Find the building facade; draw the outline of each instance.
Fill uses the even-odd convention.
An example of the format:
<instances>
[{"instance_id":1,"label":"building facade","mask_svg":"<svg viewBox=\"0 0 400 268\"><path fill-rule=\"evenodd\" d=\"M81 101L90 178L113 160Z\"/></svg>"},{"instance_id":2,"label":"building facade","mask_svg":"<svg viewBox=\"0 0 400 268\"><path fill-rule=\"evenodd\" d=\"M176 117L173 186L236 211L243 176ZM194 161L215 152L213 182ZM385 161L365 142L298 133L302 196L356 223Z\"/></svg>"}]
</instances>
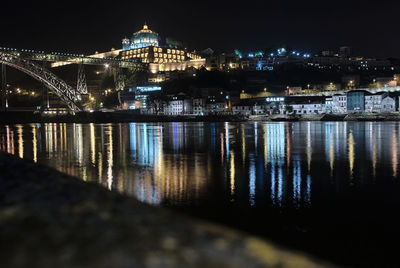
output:
<instances>
[{"instance_id":1,"label":"building facade","mask_svg":"<svg viewBox=\"0 0 400 268\"><path fill-rule=\"evenodd\" d=\"M195 61L202 58L193 52L189 52L182 48L180 49L174 47L162 46L159 45L159 35L149 29L147 25L144 25L143 29L133 34L131 40L126 38L122 40L122 46L123 48L120 54L121 58L125 60L134 59L139 59L145 63L177 63L185 61L194 59Z\"/></svg>"},{"instance_id":2,"label":"building facade","mask_svg":"<svg viewBox=\"0 0 400 268\"><path fill-rule=\"evenodd\" d=\"M382 93L370 94L366 94L365 97L365 112L368 113L377 113L381 112L382 104L382 99L388 95L389 94L385 93L380 92Z\"/></svg>"},{"instance_id":3,"label":"building facade","mask_svg":"<svg viewBox=\"0 0 400 268\"><path fill-rule=\"evenodd\" d=\"M381 112L384 113L391 113L396 111L396 106L395 99L392 98L388 96L386 96L386 97L382 99L381 106Z\"/></svg>"},{"instance_id":4,"label":"building facade","mask_svg":"<svg viewBox=\"0 0 400 268\"><path fill-rule=\"evenodd\" d=\"M365 108L365 98L366 92L361 90L355 90L347 92L347 111L348 113L355 112L364 112Z\"/></svg>"},{"instance_id":5,"label":"building facade","mask_svg":"<svg viewBox=\"0 0 400 268\"><path fill-rule=\"evenodd\" d=\"M312 103L292 104L292 109L294 114L321 114L326 112L326 108L325 103L319 103L316 102Z\"/></svg>"},{"instance_id":6,"label":"building facade","mask_svg":"<svg viewBox=\"0 0 400 268\"><path fill-rule=\"evenodd\" d=\"M342 114L347 112L347 97L345 94L339 95L341 94L337 94L333 96L332 97L332 113L338 114Z\"/></svg>"},{"instance_id":7,"label":"building facade","mask_svg":"<svg viewBox=\"0 0 400 268\"><path fill-rule=\"evenodd\" d=\"M193 101L193 114L196 115L204 115L206 111L205 110L205 99L203 98L194 98Z\"/></svg>"}]
</instances>

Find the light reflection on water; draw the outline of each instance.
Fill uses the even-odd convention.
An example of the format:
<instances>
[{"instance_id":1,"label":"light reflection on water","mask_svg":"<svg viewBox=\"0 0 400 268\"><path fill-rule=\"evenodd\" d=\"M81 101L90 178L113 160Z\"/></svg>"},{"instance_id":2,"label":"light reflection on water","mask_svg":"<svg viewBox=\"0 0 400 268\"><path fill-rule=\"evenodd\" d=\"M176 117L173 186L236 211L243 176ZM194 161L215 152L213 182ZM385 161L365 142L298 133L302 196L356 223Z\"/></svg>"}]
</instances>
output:
<instances>
[{"instance_id":1,"label":"light reflection on water","mask_svg":"<svg viewBox=\"0 0 400 268\"><path fill-rule=\"evenodd\" d=\"M253 122L249 123L151 123L95 124L33 124L0 126L0 150L54 167L60 171L81 178L86 181L97 182L109 189L114 189L134 196L141 201L155 205L180 205L211 204L222 206L227 203L258 207L269 206L281 208L288 207L300 208L310 206L326 194L346 192L353 187L368 187L377 183L382 176L397 178L399 162L399 123L390 122Z\"/></svg>"}]
</instances>

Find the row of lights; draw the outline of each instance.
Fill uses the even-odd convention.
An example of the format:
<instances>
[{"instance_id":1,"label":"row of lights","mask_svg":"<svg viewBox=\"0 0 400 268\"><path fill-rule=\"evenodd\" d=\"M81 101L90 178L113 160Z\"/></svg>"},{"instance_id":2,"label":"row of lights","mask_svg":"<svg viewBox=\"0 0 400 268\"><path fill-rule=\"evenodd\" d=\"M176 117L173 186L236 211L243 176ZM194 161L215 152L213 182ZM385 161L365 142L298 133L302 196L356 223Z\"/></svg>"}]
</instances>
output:
<instances>
[{"instance_id":1,"label":"row of lights","mask_svg":"<svg viewBox=\"0 0 400 268\"><path fill-rule=\"evenodd\" d=\"M81 55L77 54L72 54L57 52L50 52L51 55L57 55L68 56L86 58L91 59L102 60L106 60L122 62L127 62L125 61L132 62L137 62L134 60L126 60L111 58L110 57L99 59L101 58L96 58L85 56L82 53ZM0 47L0 50L13 51L17 51L33 53L46 54L44 51L38 51L26 49L20 49L12 48Z\"/></svg>"}]
</instances>

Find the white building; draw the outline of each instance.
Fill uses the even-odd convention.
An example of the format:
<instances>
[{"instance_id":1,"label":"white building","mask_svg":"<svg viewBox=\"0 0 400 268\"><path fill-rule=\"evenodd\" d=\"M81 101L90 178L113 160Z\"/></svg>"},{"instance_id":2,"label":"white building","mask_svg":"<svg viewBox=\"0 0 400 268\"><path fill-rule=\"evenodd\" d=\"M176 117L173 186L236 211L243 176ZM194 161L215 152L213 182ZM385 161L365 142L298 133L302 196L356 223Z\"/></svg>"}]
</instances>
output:
<instances>
[{"instance_id":1,"label":"white building","mask_svg":"<svg viewBox=\"0 0 400 268\"><path fill-rule=\"evenodd\" d=\"M186 99L180 99L177 97L173 97L173 99L169 101L167 106L164 109L164 114L167 115L184 115L191 114L193 113L192 104L192 100Z\"/></svg>"},{"instance_id":2,"label":"white building","mask_svg":"<svg viewBox=\"0 0 400 268\"><path fill-rule=\"evenodd\" d=\"M209 114L225 114L227 110L226 103L224 102L218 102L214 99L210 99L209 102L206 107L206 113Z\"/></svg>"},{"instance_id":3,"label":"white building","mask_svg":"<svg viewBox=\"0 0 400 268\"><path fill-rule=\"evenodd\" d=\"M206 111L205 99L201 98L194 98L193 101L193 114L198 115L204 115Z\"/></svg>"},{"instance_id":4,"label":"white building","mask_svg":"<svg viewBox=\"0 0 400 268\"><path fill-rule=\"evenodd\" d=\"M240 105L236 105L232 106L232 114L237 115L242 115L247 116L252 114L252 106L243 104L238 104Z\"/></svg>"},{"instance_id":5,"label":"white building","mask_svg":"<svg viewBox=\"0 0 400 268\"><path fill-rule=\"evenodd\" d=\"M256 115L265 114L266 112L266 111L263 105L256 105L252 106L252 114Z\"/></svg>"},{"instance_id":6,"label":"white building","mask_svg":"<svg viewBox=\"0 0 400 268\"><path fill-rule=\"evenodd\" d=\"M325 113L326 111L326 107L325 103L318 103L315 102L311 103L304 103L298 104L300 103L292 104L291 105L293 109L293 113L298 114L318 114Z\"/></svg>"},{"instance_id":7,"label":"white building","mask_svg":"<svg viewBox=\"0 0 400 268\"><path fill-rule=\"evenodd\" d=\"M391 113L396 111L395 100L392 98L388 96L384 98L383 97L381 104L381 112L384 113Z\"/></svg>"},{"instance_id":8,"label":"white building","mask_svg":"<svg viewBox=\"0 0 400 268\"><path fill-rule=\"evenodd\" d=\"M334 112L332 110L333 101L332 97L327 97L325 100L326 113L330 113Z\"/></svg>"},{"instance_id":9,"label":"white building","mask_svg":"<svg viewBox=\"0 0 400 268\"><path fill-rule=\"evenodd\" d=\"M365 96L365 112L368 113L380 113L381 111L382 105L381 105L383 98L387 96L387 93L385 92L382 92L374 94L366 95Z\"/></svg>"},{"instance_id":10,"label":"white building","mask_svg":"<svg viewBox=\"0 0 400 268\"><path fill-rule=\"evenodd\" d=\"M345 94L341 95L337 94L332 96L332 112L335 114L339 114L346 113L347 111L347 97Z\"/></svg>"}]
</instances>

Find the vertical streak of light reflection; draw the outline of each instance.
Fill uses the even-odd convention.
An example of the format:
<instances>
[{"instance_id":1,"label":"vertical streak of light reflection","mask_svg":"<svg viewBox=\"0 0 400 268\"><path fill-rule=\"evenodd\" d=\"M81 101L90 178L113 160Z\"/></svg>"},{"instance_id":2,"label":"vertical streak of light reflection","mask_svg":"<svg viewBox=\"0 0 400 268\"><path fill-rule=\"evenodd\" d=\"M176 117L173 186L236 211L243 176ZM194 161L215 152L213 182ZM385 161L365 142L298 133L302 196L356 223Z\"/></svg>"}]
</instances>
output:
<instances>
[{"instance_id":1,"label":"vertical streak of light reflection","mask_svg":"<svg viewBox=\"0 0 400 268\"><path fill-rule=\"evenodd\" d=\"M244 124L241 124L241 131L242 147L242 162L243 166L245 164L246 156L246 143L245 132L245 128Z\"/></svg>"},{"instance_id":2,"label":"vertical streak of light reflection","mask_svg":"<svg viewBox=\"0 0 400 268\"><path fill-rule=\"evenodd\" d=\"M234 196L235 192L235 155L233 150L229 153L231 154L230 161L230 190L231 196Z\"/></svg>"},{"instance_id":3,"label":"vertical streak of light reflection","mask_svg":"<svg viewBox=\"0 0 400 268\"><path fill-rule=\"evenodd\" d=\"M330 135L329 142L329 154L330 168L330 172L331 176L333 176L334 164L335 155L334 144L334 137L333 131Z\"/></svg>"},{"instance_id":4,"label":"vertical streak of light reflection","mask_svg":"<svg viewBox=\"0 0 400 268\"><path fill-rule=\"evenodd\" d=\"M308 172L310 172L311 166L312 153L311 144L311 123L309 122L307 122L307 148L306 152L307 156L307 168Z\"/></svg>"},{"instance_id":5,"label":"vertical streak of light reflection","mask_svg":"<svg viewBox=\"0 0 400 268\"><path fill-rule=\"evenodd\" d=\"M7 142L7 153L14 155L14 143L13 134L14 134L12 130L10 130L10 128L7 124L6 128Z\"/></svg>"},{"instance_id":6,"label":"vertical streak of light reflection","mask_svg":"<svg viewBox=\"0 0 400 268\"><path fill-rule=\"evenodd\" d=\"M276 204L276 200L274 199L276 199L275 188L275 166L273 163L271 166L271 189L270 187L271 193L271 200L273 204Z\"/></svg>"},{"instance_id":7,"label":"vertical streak of light reflection","mask_svg":"<svg viewBox=\"0 0 400 268\"><path fill-rule=\"evenodd\" d=\"M224 134L222 133L220 133L220 139L221 155L221 164L223 167L224 163Z\"/></svg>"},{"instance_id":8,"label":"vertical streak of light reflection","mask_svg":"<svg viewBox=\"0 0 400 268\"><path fill-rule=\"evenodd\" d=\"M94 166L95 163L95 158L96 154L95 147L95 134L94 125L92 122L90 125L90 140L91 156L91 161Z\"/></svg>"},{"instance_id":9,"label":"vertical streak of light reflection","mask_svg":"<svg viewBox=\"0 0 400 268\"><path fill-rule=\"evenodd\" d=\"M256 184L255 186L256 178L256 173L255 160L252 156L250 160L249 173L249 201L251 206L254 206L255 204L255 198Z\"/></svg>"},{"instance_id":10,"label":"vertical streak of light reflection","mask_svg":"<svg viewBox=\"0 0 400 268\"><path fill-rule=\"evenodd\" d=\"M225 122L225 136L226 150L227 160L229 160L230 152L229 154L230 150L230 145L229 128L229 123L227 122Z\"/></svg>"},{"instance_id":11,"label":"vertical streak of light reflection","mask_svg":"<svg viewBox=\"0 0 400 268\"><path fill-rule=\"evenodd\" d=\"M83 166L83 139L82 126L81 124L77 124L75 129L77 133L76 136L76 146L77 158L78 160L79 166Z\"/></svg>"},{"instance_id":12,"label":"vertical streak of light reflection","mask_svg":"<svg viewBox=\"0 0 400 268\"><path fill-rule=\"evenodd\" d=\"M278 205L280 206L282 205L283 195L283 167L280 163L278 166L278 194L277 192Z\"/></svg>"},{"instance_id":13,"label":"vertical streak of light reflection","mask_svg":"<svg viewBox=\"0 0 400 268\"><path fill-rule=\"evenodd\" d=\"M295 206L299 207L299 205L301 197L301 161L296 159L294 162L293 169L293 200L295 204Z\"/></svg>"},{"instance_id":14,"label":"vertical streak of light reflection","mask_svg":"<svg viewBox=\"0 0 400 268\"><path fill-rule=\"evenodd\" d=\"M34 124L30 125L32 126L32 132L33 136L32 138L33 154L33 160L36 164L37 160L37 132L36 125Z\"/></svg>"},{"instance_id":15,"label":"vertical streak of light reflection","mask_svg":"<svg viewBox=\"0 0 400 268\"><path fill-rule=\"evenodd\" d=\"M18 156L21 158L23 158L24 154L24 149L23 151L24 146L23 135L23 129L22 125L18 125L17 127L18 141Z\"/></svg>"},{"instance_id":16,"label":"vertical streak of light reflection","mask_svg":"<svg viewBox=\"0 0 400 268\"><path fill-rule=\"evenodd\" d=\"M267 167L268 159L268 151L267 134L267 129L266 124L263 125L264 137L264 165L265 169Z\"/></svg>"},{"instance_id":17,"label":"vertical streak of light reflection","mask_svg":"<svg viewBox=\"0 0 400 268\"><path fill-rule=\"evenodd\" d=\"M254 137L255 151L256 155L258 154L257 150L258 142L258 123L256 122L254 122Z\"/></svg>"},{"instance_id":18,"label":"vertical streak of light reflection","mask_svg":"<svg viewBox=\"0 0 400 268\"><path fill-rule=\"evenodd\" d=\"M107 157L108 155L107 162L107 186L111 191L113 180L113 175L112 171L113 165L113 142L112 133L113 129L111 123L108 127L108 134L107 153Z\"/></svg>"},{"instance_id":19,"label":"vertical streak of light reflection","mask_svg":"<svg viewBox=\"0 0 400 268\"><path fill-rule=\"evenodd\" d=\"M348 147L349 145L348 154L349 163L350 175L351 180L353 176L354 162L355 157L354 152L354 144L355 146L354 137L352 131L350 131L348 141Z\"/></svg>"},{"instance_id":20,"label":"vertical streak of light reflection","mask_svg":"<svg viewBox=\"0 0 400 268\"><path fill-rule=\"evenodd\" d=\"M395 129L392 135L392 163L393 173L393 177L397 177L397 173L398 159L398 142L397 133L396 129Z\"/></svg>"}]
</instances>

